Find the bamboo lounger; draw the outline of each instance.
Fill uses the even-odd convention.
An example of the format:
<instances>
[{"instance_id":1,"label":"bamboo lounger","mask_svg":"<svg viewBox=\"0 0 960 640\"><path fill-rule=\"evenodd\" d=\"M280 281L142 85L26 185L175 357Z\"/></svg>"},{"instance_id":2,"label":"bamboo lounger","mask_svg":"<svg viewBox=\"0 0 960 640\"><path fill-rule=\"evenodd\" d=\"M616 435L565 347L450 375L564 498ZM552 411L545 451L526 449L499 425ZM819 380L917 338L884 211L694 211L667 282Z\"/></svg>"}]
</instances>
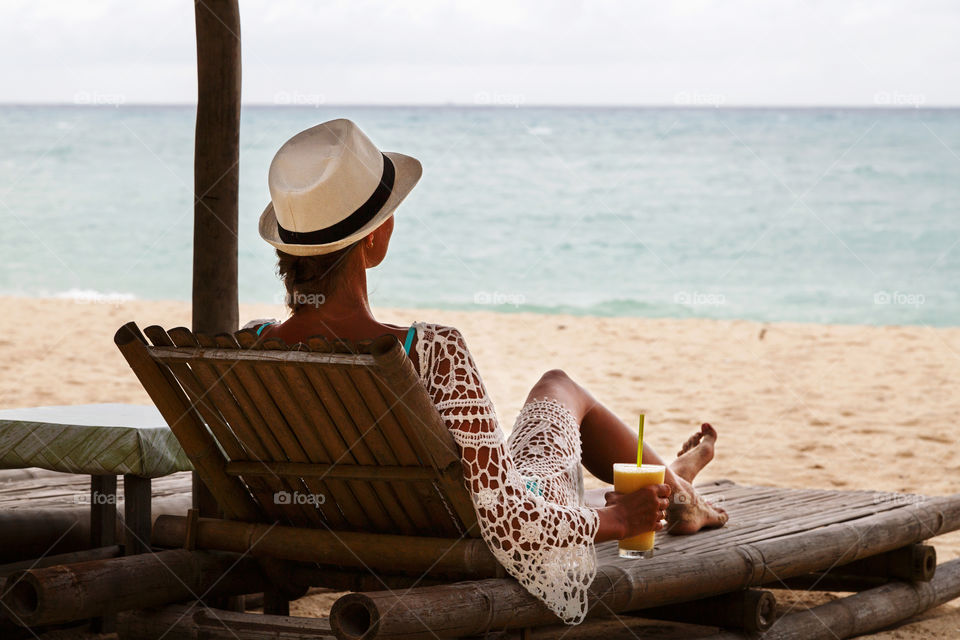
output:
<instances>
[{"instance_id":1,"label":"bamboo lounger","mask_svg":"<svg viewBox=\"0 0 960 640\"><path fill-rule=\"evenodd\" d=\"M196 548L214 548L369 572L400 573L449 579L505 576L480 537L472 501L463 481L459 451L398 341L389 337L357 344L314 339L292 351L279 340L258 341L252 331L214 337L195 335L185 329L146 328L151 345L132 322L117 331L117 345L179 440L196 470L216 498L227 520L201 519L193 526ZM185 517L160 517L154 527L154 542L160 545L182 544L189 527Z\"/></svg>"},{"instance_id":2,"label":"bamboo lounger","mask_svg":"<svg viewBox=\"0 0 960 640\"><path fill-rule=\"evenodd\" d=\"M317 338L291 348L279 340L260 340L250 331L206 337L183 329L146 328L129 323L116 332L116 343L221 507L225 519L161 516L154 525L153 545L227 551L321 567L333 585L367 592L345 595L334 606L329 623L338 638L460 637L557 624L549 610L504 573L480 537L474 509L462 475L459 451L397 339L390 336L360 343L330 342ZM751 587L854 585L864 598L895 578L918 584L931 580L936 563L931 548L916 543L960 527L960 494L939 499L874 492L818 491L739 486L722 480L699 488L723 503L732 516L728 527L687 537L659 536L657 557L644 562L616 559L615 542L598 546L600 568L590 590L591 618L647 609L659 617L670 618L669 604L730 594L742 604ZM960 578L939 590L941 600L960 588Z\"/></svg>"}]
</instances>

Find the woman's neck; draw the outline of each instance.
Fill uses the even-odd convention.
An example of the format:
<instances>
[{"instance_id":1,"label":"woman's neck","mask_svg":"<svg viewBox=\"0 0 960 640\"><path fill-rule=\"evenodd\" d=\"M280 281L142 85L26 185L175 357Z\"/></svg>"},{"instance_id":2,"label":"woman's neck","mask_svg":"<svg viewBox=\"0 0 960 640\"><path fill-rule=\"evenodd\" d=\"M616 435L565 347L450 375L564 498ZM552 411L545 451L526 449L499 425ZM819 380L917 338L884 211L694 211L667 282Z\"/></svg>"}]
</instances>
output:
<instances>
[{"instance_id":1,"label":"woman's neck","mask_svg":"<svg viewBox=\"0 0 960 640\"><path fill-rule=\"evenodd\" d=\"M333 292L323 295L308 296L298 301L301 305L283 325L277 328L276 334L290 342L290 339L301 339L318 334L333 338L360 339L379 335L384 327L374 318L367 295L365 274L361 273L359 277L342 282Z\"/></svg>"}]
</instances>

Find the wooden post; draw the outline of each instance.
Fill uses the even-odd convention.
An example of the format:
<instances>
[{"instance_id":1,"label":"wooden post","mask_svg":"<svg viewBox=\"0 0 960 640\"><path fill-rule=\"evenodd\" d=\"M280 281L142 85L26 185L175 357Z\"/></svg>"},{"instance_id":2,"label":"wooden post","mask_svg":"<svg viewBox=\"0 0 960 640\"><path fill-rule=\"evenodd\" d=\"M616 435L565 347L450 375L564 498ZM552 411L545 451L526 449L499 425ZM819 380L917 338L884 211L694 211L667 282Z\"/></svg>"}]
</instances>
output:
<instances>
[{"instance_id":1,"label":"wooden post","mask_svg":"<svg viewBox=\"0 0 960 640\"><path fill-rule=\"evenodd\" d=\"M90 544L92 548L114 545L116 541L117 511L117 475L91 475L90 507Z\"/></svg>"},{"instance_id":2,"label":"wooden post","mask_svg":"<svg viewBox=\"0 0 960 640\"><path fill-rule=\"evenodd\" d=\"M195 3L197 50L198 88L194 166L194 235L192 321L194 331L212 334L237 331L239 324L237 269L238 253L238 234L239 131L241 94L241 52L239 8L237 0L207 0ZM193 484L194 505L205 516L218 516L215 499L195 473Z\"/></svg>"},{"instance_id":3,"label":"wooden post","mask_svg":"<svg viewBox=\"0 0 960 640\"><path fill-rule=\"evenodd\" d=\"M197 48L198 90L194 167L195 205L193 283L193 331L211 334L237 331L239 317L237 288L239 141L241 74L240 18L237 0L207 0L195 3Z\"/></svg>"},{"instance_id":4,"label":"wooden post","mask_svg":"<svg viewBox=\"0 0 960 640\"><path fill-rule=\"evenodd\" d=\"M117 475L92 475L91 480L90 505L90 536L92 548L109 547L115 545L116 539L117 517ZM109 614L91 620L90 630L95 633L111 633L115 631L116 625L115 615Z\"/></svg>"},{"instance_id":5,"label":"wooden post","mask_svg":"<svg viewBox=\"0 0 960 640\"><path fill-rule=\"evenodd\" d=\"M130 474L124 474L124 539L125 555L131 555L150 551L150 537L152 521L151 516L152 483L150 478L146 478Z\"/></svg>"}]
</instances>

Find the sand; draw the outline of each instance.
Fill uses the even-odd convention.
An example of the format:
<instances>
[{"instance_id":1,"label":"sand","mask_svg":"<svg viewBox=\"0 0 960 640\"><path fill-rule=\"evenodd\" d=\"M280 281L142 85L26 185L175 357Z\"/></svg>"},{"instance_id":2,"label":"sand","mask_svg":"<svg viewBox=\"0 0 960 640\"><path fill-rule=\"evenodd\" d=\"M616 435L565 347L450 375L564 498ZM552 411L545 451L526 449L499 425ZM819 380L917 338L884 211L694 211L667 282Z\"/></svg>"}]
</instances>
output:
<instances>
[{"instance_id":1,"label":"sand","mask_svg":"<svg viewBox=\"0 0 960 640\"><path fill-rule=\"evenodd\" d=\"M378 309L382 321L402 324L421 319L459 327L474 355L505 430L509 429L531 385L547 369L562 368L631 424L639 413L647 414L646 438L667 458L702 421L710 421L720 432L716 458L700 477L704 479L728 478L737 482L815 488L870 489L944 495L960 491L960 460L953 418L960 413L960 329L847 326L682 319L604 318L443 311ZM116 328L128 320L169 327L190 324L189 304L180 302L0 298L5 325L0 337L0 408L99 402L150 402L111 341ZM877 634L876 638L960 637L960 600L896 630ZM283 316L283 308L275 305L242 305L241 320ZM940 561L960 557L960 533L936 538ZM591 477L587 486L601 486Z\"/></svg>"}]
</instances>

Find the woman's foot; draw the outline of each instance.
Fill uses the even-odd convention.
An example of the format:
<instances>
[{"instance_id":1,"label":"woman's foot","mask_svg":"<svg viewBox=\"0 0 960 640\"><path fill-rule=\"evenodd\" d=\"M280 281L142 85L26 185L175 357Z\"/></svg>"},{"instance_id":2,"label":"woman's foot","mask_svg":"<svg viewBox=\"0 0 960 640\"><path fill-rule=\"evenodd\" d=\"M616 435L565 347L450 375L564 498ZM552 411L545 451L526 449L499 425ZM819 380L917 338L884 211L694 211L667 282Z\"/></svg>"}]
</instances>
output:
<instances>
[{"instance_id":1,"label":"woman's foot","mask_svg":"<svg viewBox=\"0 0 960 640\"><path fill-rule=\"evenodd\" d=\"M725 510L709 502L699 495L690 483L683 478L677 477L678 486L673 487L673 493L670 499L671 504L666 513L667 521L666 532L677 535L688 535L696 532L704 528L713 528L722 527L727 521L729 517Z\"/></svg>"},{"instance_id":2,"label":"woman's foot","mask_svg":"<svg viewBox=\"0 0 960 640\"><path fill-rule=\"evenodd\" d=\"M713 459L717 433L715 429L708 423L703 423L699 432L693 435L686 441L677 455L677 459L670 464L671 470L676 474L688 482L692 482L698 473Z\"/></svg>"}]
</instances>

